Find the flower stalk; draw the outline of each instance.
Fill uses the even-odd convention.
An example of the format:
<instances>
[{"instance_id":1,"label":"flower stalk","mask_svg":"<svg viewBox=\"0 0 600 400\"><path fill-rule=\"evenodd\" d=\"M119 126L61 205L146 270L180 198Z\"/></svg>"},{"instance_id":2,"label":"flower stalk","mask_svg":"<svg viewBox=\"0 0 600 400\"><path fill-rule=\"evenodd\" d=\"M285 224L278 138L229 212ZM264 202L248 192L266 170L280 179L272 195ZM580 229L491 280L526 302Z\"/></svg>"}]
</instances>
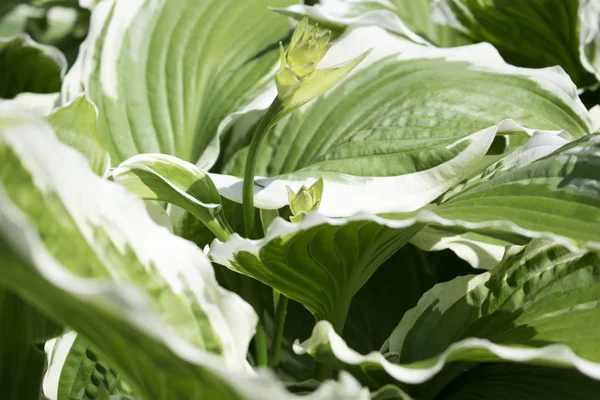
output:
<instances>
[{"instance_id":1,"label":"flower stalk","mask_svg":"<svg viewBox=\"0 0 600 400\"><path fill-rule=\"evenodd\" d=\"M255 170L262 142L268 133L282 118L329 90L345 77L367 56L369 51L344 64L329 69L315 69L331 47L331 33L310 25L306 17L299 24L286 51L280 43L280 69L275 78L278 94L255 129L247 154L243 180L243 203L244 231L247 238L256 239L261 233L256 228L256 214L254 204L254 188ZM292 220L296 222L302 219L306 213L318 209L322 194L324 181L320 180L308 189L303 187L297 195L288 190L293 215ZM276 324L270 364L277 367L287 308L287 299L282 294L276 309ZM266 366L266 335L264 335L264 326L261 320L257 329L257 334L255 338L258 362L259 366ZM257 302L255 308L259 316L263 315L262 302Z\"/></svg>"}]
</instances>

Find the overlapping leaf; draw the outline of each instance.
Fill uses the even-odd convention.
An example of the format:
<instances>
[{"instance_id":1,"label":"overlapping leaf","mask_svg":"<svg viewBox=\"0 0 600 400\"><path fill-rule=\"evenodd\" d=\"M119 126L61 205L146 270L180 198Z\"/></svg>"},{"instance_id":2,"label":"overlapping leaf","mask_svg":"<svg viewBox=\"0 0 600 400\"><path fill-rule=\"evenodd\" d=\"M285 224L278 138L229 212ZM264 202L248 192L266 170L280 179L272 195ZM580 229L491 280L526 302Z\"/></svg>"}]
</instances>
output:
<instances>
[{"instance_id":1,"label":"overlapping leaf","mask_svg":"<svg viewBox=\"0 0 600 400\"><path fill-rule=\"evenodd\" d=\"M532 238L548 238L575 251L582 249L600 250L600 198L598 191L600 176L600 134L589 135L570 143L553 153L530 164L522 160L528 156L534 160L565 142L560 138L548 139L547 134L537 134L523 150L496 164L478 177L466 183L462 192L439 205L411 214L387 215L383 218L360 214L349 218L327 218L315 213L311 214L299 224L288 223L278 218L271 226L264 239L255 241L233 236L226 244L216 243L212 246L211 254L215 261L260 280L306 306L317 318L332 321L338 330L343 321L339 319L351 297L381 263L415 234L423 226L428 224L448 232L463 233L469 231L522 245Z\"/></svg>"},{"instance_id":2,"label":"overlapping leaf","mask_svg":"<svg viewBox=\"0 0 600 400\"><path fill-rule=\"evenodd\" d=\"M311 213L301 223L289 223L278 217L270 226L264 239L256 240L246 239L234 234L226 243L214 242L211 247L210 256L216 262L257 279L274 288L286 296L302 304L311 311L317 320L326 319L336 324L336 329L342 329L353 296L365 283L382 263L404 245L423 226L418 224L405 227L394 227L394 221L388 224L385 220L366 215L342 219L325 218L316 213Z\"/></svg>"},{"instance_id":3,"label":"overlapping leaf","mask_svg":"<svg viewBox=\"0 0 600 400\"><path fill-rule=\"evenodd\" d=\"M133 0L102 2L94 8L91 30L76 64L67 77L64 92L67 101L83 88L98 107L100 116L99 131L101 140L110 153L115 164L139 153L160 153L169 154L194 163L204 154L200 163L202 167L210 167L218 155L218 137L219 125L224 117L245 104L264 87L266 76L275 64L277 53L268 51L270 46L285 37L290 28L286 19L268 10L267 6L285 6L291 4L293 0L215 0L199 2L190 0Z\"/></svg>"},{"instance_id":4,"label":"overlapping leaf","mask_svg":"<svg viewBox=\"0 0 600 400\"><path fill-rule=\"evenodd\" d=\"M9 259L3 262L3 281L18 287L19 292L64 321L89 336L92 325L84 310L86 306L98 310L103 310L115 320L113 330L124 329L123 322L128 320L127 313L135 313L135 305L142 307L134 321L145 324L142 313L154 320L168 326L169 334L154 327L153 337L177 334L190 342L189 346L222 355L232 366L243 361L255 318L250 307L235 295L224 291L216 285L210 264L199 249L175 237L151 222L140 201L115 184L102 181L91 173L84 158L74 151L60 144L46 123L13 115L2 115L1 128L2 169L0 174L2 181L3 258L7 251ZM147 382L141 377L136 380L136 385L166 385L147 375ZM105 307L120 303L129 305L119 310ZM136 373L131 363L127 368L127 374ZM74 303L70 306L60 305L69 299ZM101 329L94 336L104 336ZM91 337L96 345L99 338ZM155 311L160 317L151 317Z\"/></svg>"},{"instance_id":5,"label":"overlapping leaf","mask_svg":"<svg viewBox=\"0 0 600 400\"><path fill-rule=\"evenodd\" d=\"M471 43L470 39L461 32L451 27L436 23L431 16L431 4L434 0L323 0L314 6L298 5L293 5L277 11L298 19L307 16L321 25L340 32L350 26L363 25L375 25L419 43L428 44L423 39L412 32L416 33L435 45L443 47L451 47Z\"/></svg>"},{"instance_id":6,"label":"overlapping leaf","mask_svg":"<svg viewBox=\"0 0 600 400\"><path fill-rule=\"evenodd\" d=\"M84 341L81 336L74 332L69 332L46 342L45 349L47 357L47 369L44 377L43 390L45 396L51 400L60 400L64 399L79 400L96 399L102 391L109 395L122 394L131 394L131 390L114 369L98 358L98 354Z\"/></svg>"},{"instance_id":7,"label":"overlapping leaf","mask_svg":"<svg viewBox=\"0 0 600 400\"><path fill-rule=\"evenodd\" d=\"M464 32L474 40L488 42L494 45L508 62L515 65L535 68L556 65L561 65L578 86L593 85L597 80L588 62L581 62L588 57L593 59L592 48L595 42L587 48L585 44L591 37L585 26L598 21L599 7L592 4L596 0L561 0L552 2L551 6L544 0L526 0L515 2L464 0L437 0L434 7L437 20Z\"/></svg>"},{"instance_id":8,"label":"overlapping leaf","mask_svg":"<svg viewBox=\"0 0 600 400\"><path fill-rule=\"evenodd\" d=\"M498 264L504 255L504 248L512 243L473 232L459 232L441 227L430 226L420 231L410 242L427 251L435 251L449 248L476 268L490 269ZM526 166L541 158L549 155L570 141L560 135L536 132L526 144L518 148L509 155L492 164L480 173L453 188L442 196L442 202L452 198L484 180L489 180L496 174L513 169ZM504 215L498 214L497 218L504 219Z\"/></svg>"},{"instance_id":9,"label":"overlapping leaf","mask_svg":"<svg viewBox=\"0 0 600 400\"><path fill-rule=\"evenodd\" d=\"M571 248L600 249L600 134L586 136L563 147L555 152L528 165L517 168L494 168L469 182L464 190L435 209L435 214L445 220L458 221L466 229L498 237L546 237Z\"/></svg>"},{"instance_id":10,"label":"overlapping leaf","mask_svg":"<svg viewBox=\"0 0 600 400\"><path fill-rule=\"evenodd\" d=\"M329 216L346 216L362 211L373 213L416 210L432 201L477 169L496 135L520 132L526 135L533 132L525 128L566 131L576 138L587 134L591 131L589 115L577 97L576 89L565 74L557 69L531 70L506 65L491 46L483 44L451 49L433 49L415 45L375 27L352 30L332 48L323 63L334 63L374 46L374 52L357 67L358 71L325 95L277 126L266 138L259 157L257 174L274 178L256 180L255 203L258 207L273 209L287 205L286 184L296 191L303 184L308 186L321 176L326 180L320 211ZM236 201L241 200L241 181L230 177L212 176L224 196ZM242 149L229 161L223 172L240 176L246 151ZM500 122L511 117L516 123Z\"/></svg>"},{"instance_id":11,"label":"overlapping leaf","mask_svg":"<svg viewBox=\"0 0 600 400\"><path fill-rule=\"evenodd\" d=\"M0 253L2 257L0 279L38 307L74 329L99 352L102 358L121 373L141 398L164 398L291 399L295 398L269 375L248 376L244 371L246 350L256 319L251 307L235 295L220 288L215 281L212 268L200 249L154 224L146 213L142 201L117 184L103 180L92 172L83 156L59 142L49 126L43 121L22 116L0 114L0 146L3 162L0 166ZM306 399L368 399L368 391L361 388L350 376L342 375L339 382L326 383Z\"/></svg>"},{"instance_id":12,"label":"overlapping leaf","mask_svg":"<svg viewBox=\"0 0 600 400\"><path fill-rule=\"evenodd\" d=\"M65 58L58 49L48 46L41 45L35 42L27 35L20 35L9 38L0 38L0 81L0 98L12 98L22 92L43 93L51 93L60 91L62 78L67 66Z\"/></svg>"},{"instance_id":13,"label":"overlapping leaf","mask_svg":"<svg viewBox=\"0 0 600 400\"><path fill-rule=\"evenodd\" d=\"M596 78L600 77L600 2L593 0L581 0L579 12L580 25L579 30L580 43L579 50L581 61L584 68L596 74Z\"/></svg>"},{"instance_id":14,"label":"overlapping leaf","mask_svg":"<svg viewBox=\"0 0 600 400\"><path fill-rule=\"evenodd\" d=\"M598 334L595 321L600 317L598 305L598 272L600 260L594 253L571 253L566 249L548 242L536 242L504 261L502 265L492 271L476 277L462 277L436 286L423 297L415 308L407 313L382 349L384 356L379 352L362 356L347 347L326 322L317 324L312 338L296 348L301 352L306 351L325 360L331 360L332 355L338 362L381 382L386 382L385 374L400 382L417 384L435 377L434 381L419 390L429 391L425 397L433 396L469 364L453 364L460 362L475 364L503 360L540 365L571 367L594 379L600 379L600 356L596 344Z\"/></svg>"},{"instance_id":15,"label":"overlapping leaf","mask_svg":"<svg viewBox=\"0 0 600 400\"><path fill-rule=\"evenodd\" d=\"M156 154L146 154L133 157L122 163L113 171L112 175L115 180L143 199L163 201L179 206L196 217L218 237L225 241L232 232L225 216L219 192L208 175L191 164L171 156Z\"/></svg>"}]
</instances>

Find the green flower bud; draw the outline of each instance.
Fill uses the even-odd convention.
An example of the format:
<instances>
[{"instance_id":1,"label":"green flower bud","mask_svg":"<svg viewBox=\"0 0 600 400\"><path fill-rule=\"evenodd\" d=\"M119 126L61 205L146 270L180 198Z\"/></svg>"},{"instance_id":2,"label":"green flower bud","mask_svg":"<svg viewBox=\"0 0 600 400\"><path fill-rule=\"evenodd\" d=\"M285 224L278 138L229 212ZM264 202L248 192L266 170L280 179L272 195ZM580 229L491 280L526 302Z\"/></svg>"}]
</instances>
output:
<instances>
[{"instance_id":1,"label":"green flower bud","mask_svg":"<svg viewBox=\"0 0 600 400\"><path fill-rule=\"evenodd\" d=\"M296 90L300 85L300 80L292 70L287 67L287 63L285 59L285 53L283 47L280 42L280 72L276 76L276 84L278 92L279 97L283 98L290 93Z\"/></svg>"},{"instance_id":2,"label":"green flower bud","mask_svg":"<svg viewBox=\"0 0 600 400\"><path fill-rule=\"evenodd\" d=\"M323 69L316 69L317 64L321 61L331 46L331 32L319 30L317 26L309 25L308 18L304 18L299 24L293 35L289 47L285 51L280 43L280 69L276 76L276 82L278 93L278 97L281 102L281 109L271 122L271 127L286 115L327 91L349 74L371 51L364 53L355 59L331 68Z\"/></svg>"},{"instance_id":3,"label":"green flower bud","mask_svg":"<svg viewBox=\"0 0 600 400\"><path fill-rule=\"evenodd\" d=\"M319 180L314 183L311 187L307 188L303 185L296 194L291 188L287 187L290 209L293 215L291 219L294 222L301 220L306 213L310 212L317 211L320 205L323 192L324 183L321 177Z\"/></svg>"},{"instance_id":4,"label":"green flower bud","mask_svg":"<svg viewBox=\"0 0 600 400\"><path fill-rule=\"evenodd\" d=\"M281 45L280 64L280 71L277 76L278 88L280 97L284 97L288 93L296 87L297 83L311 74L331 46L330 42L331 32L327 31L320 32L316 26L309 25L308 18L304 18L299 24L292 37L289 48L285 51ZM297 79L291 79L292 75Z\"/></svg>"}]
</instances>

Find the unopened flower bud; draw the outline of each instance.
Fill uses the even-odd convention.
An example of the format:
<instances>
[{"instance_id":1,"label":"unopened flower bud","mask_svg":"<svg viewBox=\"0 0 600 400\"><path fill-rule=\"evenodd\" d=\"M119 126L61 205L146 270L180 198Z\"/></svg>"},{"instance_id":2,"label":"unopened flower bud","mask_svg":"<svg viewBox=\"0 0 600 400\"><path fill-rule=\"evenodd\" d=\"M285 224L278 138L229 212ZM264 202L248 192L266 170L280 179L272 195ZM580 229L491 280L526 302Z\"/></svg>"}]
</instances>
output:
<instances>
[{"instance_id":1,"label":"unopened flower bud","mask_svg":"<svg viewBox=\"0 0 600 400\"><path fill-rule=\"evenodd\" d=\"M319 30L317 26L309 25L308 18L304 18L299 24L293 35L288 49L284 50L280 44L280 69L276 76L276 81L278 96L281 101L282 109L272 121L272 125L291 112L327 91L344 78L367 56L369 52L364 53L355 59L331 68L323 69L315 69L331 46L331 32Z\"/></svg>"},{"instance_id":2,"label":"unopened flower bud","mask_svg":"<svg viewBox=\"0 0 600 400\"><path fill-rule=\"evenodd\" d=\"M303 217L306 213L310 212L317 211L320 205L323 192L324 182L321 178L308 188L303 185L296 194L291 188L287 187L288 193L288 198L291 212L293 213L292 221L295 222Z\"/></svg>"}]
</instances>

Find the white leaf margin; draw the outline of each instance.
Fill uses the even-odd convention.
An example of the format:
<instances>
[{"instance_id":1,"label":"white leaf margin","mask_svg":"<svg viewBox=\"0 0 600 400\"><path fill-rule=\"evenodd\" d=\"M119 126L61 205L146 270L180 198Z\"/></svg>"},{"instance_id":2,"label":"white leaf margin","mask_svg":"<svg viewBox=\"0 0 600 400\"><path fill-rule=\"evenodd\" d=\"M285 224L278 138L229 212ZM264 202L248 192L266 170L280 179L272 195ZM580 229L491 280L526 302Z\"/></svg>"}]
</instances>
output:
<instances>
[{"instance_id":1,"label":"white leaf margin","mask_svg":"<svg viewBox=\"0 0 600 400\"><path fill-rule=\"evenodd\" d=\"M120 318L166 347L182 360L203 367L240 395L240 399L259 400L266 398L293 400L300 397L288 392L272 373L262 370L257 373L246 369L246 350L258 319L252 308L238 296L217 286L212 267L203 252L192 243L171 234L168 230L153 223L145 210L143 201L117 184L105 181L92 172L84 156L59 141L45 121L23 114L6 113L0 108L0 142L9 142L17 153L28 152L29 156L20 158L28 169L38 172L49 162L52 168L44 174L33 174L39 179L62 181L64 185L57 187L48 181L35 183L43 190L53 190L65 201L64 196L82 193L95 206L107 206L100 211L112 211L111 227L104 227L109 235L124 227L121 237L110 236L117 243L133 238L135 243L128 241L132 248L139 255L140 245L146 250L145 259L154 261L157 269L173 275L183 274L188 282L200 284L203 278L205 291L216 290L221 297L219 306L228 317L212 327L221 335L224 345L238 346L225 360L199 349L173 332L161 320L145 295L134 286L127 284L116 284L112 281L79 278L63 268L47 251L37 231L27 218L10 200L4 188L0 185L0 234L18 254L34 268L47 281L67 294L86 302L102 305L103 309L116 311ZM309 400L326 400L334 398L342 400L370 400L369 390L363 387L350 374L342 373L337 381L326 381L316 392L301 398ZM45 390L52 394L55 389L53 381L58 377L72 341L48 343L48 350L53 352L55 365L45 383ZM22 123L26 131L6 132L7 121L11 123ZM163 271L165 256L170 262L171 271ZM27 133L35 132L35 140L26 142ZM84 210L90 207L89 202L77 202ZM212 317L219 310L204 309ZM223 329L231 329L229 339ZM72 176L63 180L66 170ZM173 264L180 267L178 271L173 271ZM112 207L117 199L120 207ZM131 230L140 234L131 237ZM83 181L92 181L88 184L80 185ZM153 235L158 239L148 241Z\"/></svg>"},{"instance_id":2,"label":"white leaf margin","mask_svg":"<svg viewBox=\"0 0 600 400\"><path fill-rule=\"evenodd\" d=\"M59 103L60 95L59 93L42 94L25 92L19 94L12 99L0 99L0 107L6 108L11 107L23 111L23 110L40 117L47 117L53 112Z\"/></svg>"},{"instance_id":3,"label":"white leaf margin","mask_svg":"<svg viewBox=\"0 0 600 400\"><path fill-rule=\"evenodd\" d=\"M279 217L274 220L269 227L264 238L255 240L245 238L235 233L225 243L215 239L210 246L209 257L215 262L235 270L235 267L232 262L237 254L241 252L247 252L258 257L261 249L269 243L277 238L310 229L316 226L324 224L335 226L345 225L354 221L370 221L394 229L408 228L420 224L437 226L449 228L456 227L469 231L474 231L491 228L505 232L515 233L524 237L534 239L548 239L574 252L589 251L600 251L600 242L589 241L581 244L570 238L546 231L536 231L525 229L512 222L504 220L498 220L479 222L446 219L435 214L435 208L430 209L424 208L413 215L402 219L391 219L367 213L359 213L343 218L334 218L326 216L319 212L308 213L304 219L298 223L289 222Z\"/></svg>"},{"instance_id":4,"label":"white leaf margin","mask_svg":"<svg viewBox=\"0 0 600 400\"><path fill-rule=\"evenodd\" d=\"M238 372L229 370L220 366L218 360L212 360L214 365L209 368L236 390L242 399L255 400L271 399L290 400L302 399L313 400L328 400L332 399L347 400L365 400L370 399L368 388L363 388L348 372L341 372L338 381L328 381L323 384L313 393L307 396L297 396L286 391L281 383L279 383L274 375L268 371L261 371L257 374L251 371L249 375L243 375ZM72 346L78 334L73 330L61 336L47 341L44 348L47 358L48 368L43 378L43 391L45 396L52 400L58 400L58 395L61 373ZM261 390L256 390L259 386Z\"/></svg>"},{"instance_id":5,"label":"white leaf margin","mask_svg":"<svg viewBox=\"0 0 600 400\"><path fill-rule=\"evenodd\" d=\"M80 46L77 58L64 79L61 91L61 101L66 104L71 101L85 91L85 84L91 75L93 62L96 51L95 41L100 34L106 22L110 15L111 10L114 4L114 0L103 0L94 7L91 16L89 29L87 37ZM88 3L95 1L93 0L79 0Z\"/></svg>"},{"instance_id":6,"label":"white leaf margin","mask_svg":"<svg viewBox=\"0 0 600 400\"><path fill-rule=\"evenodd\" d=\"M441 200L442 203L461 193L466 189L470 188L473 184L481 183L492 178L497 173L527 166L535 161L547 156L564 146L574 139L566 132L562 131L558 132L540 131L534 131L527 142L506 156L493 163L484 170L453 188L444 194Z\"/></svg>"},{"instance_id":7,"label":"white leaf margin","mask_svg":"<svg viewBox=\"0 0 600 400\"><path fill-rule=\"evenodd\" d=\"M531 136L536 130L523 127L510 120L505 120L496 125L458 140L449 147L469 139L473 141L467 150L445 164L417 173L393 177L361 177L339 174L324 175L325 189L320 208L321 213L334 217L345 217L360 212L374 213L414 211L429 203L464 178L470 167L485 155L495 136L506 131L521 131ZM493 46L484 43L448 49L432 48L419 45L390 33L381 28L370 26L351 29L331 48L318 67L326 69L372 48L372 53L348 76L350 77L385 57L393 57L399 61L417 59L441 58L451 62L469 62L472 70L523 76L535 82L545 90L559 97L565 104L573 109L584 123L588 133L592 131L592 123L590 115L578 96L577 89L563 69L559 67L532 69L515 67L506 63ZM287 204L287 186L296 191L303 185L309 186L319 178L290 174L273 178L256 177L255 185L255 204L259 209L277 209ZM242 202L242 180L233 176L210 174L223 196L233 201ZM222 124L222 129L246 112L268 107L268 98L274 98L275 93L271 87L268 95L261 96L244 110L231 115ZM557 131L552 133L559 135L564 133Z\"/></svg>"},{"instance_id":8,"label":"white leaf margin","mask_svg":"<svg viewBox=\"0 0 600 400\"><path fill-rule=\"evenodd\" d=\"M576 355L568 346L560 344L548 345L538 349L514 348L495 344L486 339L472 338L466 339L453 344L437 357L436 361L431 366L407 365L401 365L390 362L379 352L372 352L366 355L362 355L348 347L346 343L334 330L330 323L326 321L319 321L313 330L312 337L301 344L297 339L294 345L294 351L298 354L317 354L320 348L324 346L329 346L334 356L340 361L348 365L374 364L380 366L386 373L397 381L409 384L418 384L428 381L443 369L445 365L462 352L467 353L472 350L478 349L487 351L503 360L522 363L544 360L559 365L574 367L582 373L594 379L600 379L600 365L584 359Z\"/></svg>"},{"instance_id":9,"label":"white leaf margin","mask_svg":"<svg viewBox=\"0 0 600 400\"><path fill-rule=\"evenodd\" d=\"M592 132L596 132L600 131L600 105L596 105L590 109L589 113L592 120Z\"/></svg>"},{"instance_id":10,"label":"white leaf margin","mask_svg":"<svg viewBox=\"0 0 600 400\"><path fill-rule=\"evenodd\" d=\"M329 217L346 217L361 213L372 214L415 211L430 203L472 173L471 167L476 165L483 158L496 136L508 132L520 131L528 135L533 135L536 131L522 127L511 120L506 120L493 127L487 128L458 140L447 147L452 147L465 140L470 140L471 144L461 153L451 160L433 168L415 173L390 177L361 177L338 174L322 175L325 188L319 209L320 213ZM318 178L290 174L285 176L271 178L257 177L254 185L255 206L262 209L278 209L288 204L286 185L296 192L303 186L311 186ZM242 179L231 175L209 174L222 196L238 203L242 203ZM543 131L548 134L561 135L560 131Z\"/></svg>"},{"instance_id":11,"label":"white leaf margin","mask_svg":"<svg viewBox=\"0 0 600 400\"><path fill-rule=\"evenodd\" d=\"M449 249L462 259L468 262L472 267L489 270L496 266L502 259L505 253L505 245L490 243L486 241L474 240L462 234L454 235L450 233L439 232L430 227L426 227L415 235L410 242L419 248L426 251L437 251ZM558 134L538 131L533 134L527 143L489 167L482 174L487 176L491 173L495 173L506 170L525 166L552 153L573 139L565 132ZM444 198L449 195L461 193L463 185L459 185L446 194ZM467 181L467 185L473 180L477 180L478 176Z\"/></svg>"},{"instance_id":12,"label":"white leaf margin","mask_svg":"<svg viewBox=\"0 0 600 400\"><path fill-rule=\"evenodd\" d=\"M363 2L363 0L321 0L318 5L310 6L300 4L296 4L285 8L275 9L283 14L297 18L301 18L307 16L312 20L325 26L330 25L334 25L340 29L357 27L362 26L377 26L395 34L400 35L418 44L426 46L432 46L432 44L406 26L398 16L392 10L396 7L388 0L371 0L372 3L379 3L382 9L368 11L359 15L352 12L352 8L354 4Z\"/></svg>"},{"instance_id":13,"label":"white leaf margin","mask_svg":"<svg viewBox=\"0 0 600 400\"><path fill-rule=\"evenodd\" d=\"M471 239L462 234L452 235L442 235L433 228L428 226L417 233L409 242L422 250L427 251L440 251L448 249L455 253L458 257L470 264L473 268L489 270L493 268L500 263L505 253L505 246L501 245L488 243Z\"/></svg>"},{"instance_id":14,"label":"white leaf margin","mask_svg":"<svg viewBox=\"0 0 600 400\"><path fill-rule=\"evenodd\" d=\"M79 0L79 6L82 8L86 8L92 10L101 0Z\"/></svg>"},{"instance_id":15,"label":"white leaf margin","mask_svg":"<svg viewBox=\"0 0 600 400\"><path fill-rule=\"evenodd\" d=\"M73 331L69 331L63 335L47 341L44 346L44 350L46 354L47 362L47 369L43 377L42 385L43 393L50 400L58 400L58 394L61 374L64 364L77 337L77 333Z\"/></svg>"},{"instance_id":16,"label":"white leaf margin","mask_svg":"<svg viewBox=\"0 0 600 400\"><path fill-rule=\"evenodd\" d=\"M578 12L579 20L580 24L579 29L579 35L580 41L579 50L580 60L584 68L590 72L596 75L597 79L600 80L600 0L580 0L580 4ZM594 55L593 59L588 58L586 51L589 47Z\"/></svg>"},{"instance_id":17,"label":"white leaf margin","mask_svg":"<svg viewBox=\"0 0 600 400\"><path fill-rule=\"evenodd\" d=\"M0 142L8 145L18 154L23 165L31 172L37 187L43 192L51 192L60 198L90 246L95 247L92 225L101 227L121 252L128 245L144 265L153 264L176 294L190 289L195 299L207 314L213 328L223 342L224 356L231 368L243 367L249 341L253 335L257 320L254 310L237 295L218 286L212 266L203 252L192 243L173 235L166 229L155 224L147 213L143 201L116 183L106 181L94 174L84 156L58 140L52 129L45 121L18 113L13 109L0 109ZM13 204L2 186L0 187L0 232L38 272L44 278L63 291L88 300L111 304L139 328L160 340L184 359L194 363L194 355L202 351L174 334L165 326L160 325L149 300L131 284L118 284L114 282L79 278L63 268L47 251L35 228L24 214ZM102 248L96 248L96 252L102 258Z\"/></svg>"}]
</instances>

